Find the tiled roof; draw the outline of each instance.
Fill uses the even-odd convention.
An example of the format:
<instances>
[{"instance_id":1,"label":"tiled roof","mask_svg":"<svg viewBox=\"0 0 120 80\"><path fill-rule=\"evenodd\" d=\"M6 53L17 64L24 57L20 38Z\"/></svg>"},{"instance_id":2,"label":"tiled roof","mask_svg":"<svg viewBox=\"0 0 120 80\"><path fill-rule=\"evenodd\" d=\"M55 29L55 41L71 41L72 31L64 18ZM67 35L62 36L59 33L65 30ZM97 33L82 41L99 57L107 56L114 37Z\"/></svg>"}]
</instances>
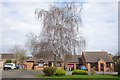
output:
<instances>
[{"instance_id":1,"label":"tiled roof","mask_svg":"<svg viewBox=\"0 0 120 80\"><path fill-rule=\"evenodd\" d=\"M114 62L115 62L120 59L120 56L115 56L112 58Z\"/></svg>"},{"instance_id":2,"label":"tiled roof","mask_svg":"<svg viewBox=\"0 0 120 80\"><path fill-rule=\"evenodd\" d=\"M99 51L97 52L82 52L85 57L86 62L99 62L97 61L101 59L104 60L106 62L113 62L112 58L110 56L107 52Z\"/></svg>"},{"instance_id":3,"label":"tiled roof","mask_svg":"<svg viewBox=\"0 0 120 80\"><path fill-rule=\"evenodd\" d=\"M31 58L26 61L32 61L37 62L41 60L45 61L46 62L50 61L54 61L54 55L51 53L47 51L41 51L40 53L35 55ZM57 57L57 61L61 61L63 60Z\"/></svg>"},{"instance_id":4,"label":"tiled roof","mask_svg":"<svg viewBox=\"0 0 120 80\"><path fill-rule=\"evenodd\" d=\"M5 53L1 54L1 59L13 59L14 57L14 55L9 53L7 54L3 54Z\"/></svg>"},{"instance_id":5,"label":"tiled roof","mask_svg":"<svg viewBox=\"0 0 120 80\"><path fill-rule=\"evenodd\" d=\"M65 57L65 61L68 62L82 62L82 60L81 55L76 55L66 54Z\"/></svg>"},{"instance_id":6,"label":"tiled roof","mask_svg":"<svg viewBox=\"0 0 120 80\"><path fill-rule=\"evenodd\" d=\"M38 62L40 60L42 60L46 62L50 61L54 61L54 55L52 53L45 51L47 52L42 52L27 60L27 61L31 61ZM64 56L64 60L67 62L82 62L82 60L81 55L75 55L67 54ZM57 57L57 61L63 61L61 58Z\"/></svg>"}]
</instances>

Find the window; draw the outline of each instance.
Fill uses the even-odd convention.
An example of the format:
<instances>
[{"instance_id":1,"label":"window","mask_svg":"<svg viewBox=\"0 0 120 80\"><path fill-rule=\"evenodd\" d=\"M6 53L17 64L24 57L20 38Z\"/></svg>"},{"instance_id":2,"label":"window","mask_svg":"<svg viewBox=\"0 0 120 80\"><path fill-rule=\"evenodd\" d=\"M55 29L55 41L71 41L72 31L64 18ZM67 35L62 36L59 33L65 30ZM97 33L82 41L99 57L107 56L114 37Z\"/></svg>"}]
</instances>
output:
<instances>
[{"instance_id":1,"label":"window","mask_svg":"<svg viewBox=\"0 0 120 80\"><path fill-rule=\"evenodd\" d=\"M44 63L38 63L38 67L43 67L44 65Z\"/></svg>"},{"instance_id":2,"label":"window","mask_svg":"<svg viewBox=\"0 0 120 80\"><path fill-rule=\"evenodd\" d=\"M50 68L52 66L52 62L50 62L48 64Z\"/></svg>"},{"instance_id":3,"label":"window","mask_svg":"<svg viewBox=\"0 0 120 80\"><path fill-rule=\"evenodd\" d=\"M109 67L110 67L110 63L106 63L106 66Z\"/></svg>"},{"instance_id":4,"label":"window","mask_svg":"<svg viewBox=\"0 0 120 80\"><path fill-rule=\"evenodd\" d=\"M91 64L91 68L93 68L97 67L97 63L91 63L90 66Z\"/></svg>"},{"instance_id":5,"label":"window","mask_svg":"<svg viewBox=\"0 0 120 80\"><path fill-rule=\"evenodd\" d=\"M5 66L14 66L12 64L6 63Z\"/></svg>"},{"instance_id":6,"label":"window","mask_svg":"<svg viewBox=\"0 0 120 80\"><path fill-rule=\"evenodd\" d=\"M38 67L43 67L44 66L44 62L45 61L41 60L39 61L38 62Z\"/></svg>"},{"instance_id":7,"label":"window","mask_svg":"<svg viewBox=\"0 0 120 80\"><path fill-rule=\"evenodd\" d=\"M61 63L57 63L57 67L61 67Z\"/></svg>"}]
</instances>

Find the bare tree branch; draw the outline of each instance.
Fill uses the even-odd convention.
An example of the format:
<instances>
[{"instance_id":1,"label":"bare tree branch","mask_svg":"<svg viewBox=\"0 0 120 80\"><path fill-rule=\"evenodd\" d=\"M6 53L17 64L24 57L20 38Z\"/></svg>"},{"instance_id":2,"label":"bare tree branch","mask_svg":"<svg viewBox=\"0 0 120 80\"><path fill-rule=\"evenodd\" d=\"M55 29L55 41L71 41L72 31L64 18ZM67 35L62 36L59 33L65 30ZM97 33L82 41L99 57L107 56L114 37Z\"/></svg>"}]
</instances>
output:
<instances>
[{"instance_id":1,"label":"bare tree branch","mask_svg":"<svg viewBox=\"0 0 120 80\"><path fill-rule=\"evenodd\" d=\"M77 50L77 48L79 48L83 49L85 46L85 41L84 39L79 32L79 28L81 23L81 13L82 7L79 7L75 4L77 3L71 2L73 3L63 3L62 6L57 6L60 4L55 4L51 6L50 7L48 11L40 9L36 9L35 14L38 20L43 22L43 27L40 35L36 37L35 35L32 35L31 39L29 39L29 42L32 44L30 45L34 52L32 53L35 54L36 54L40 52L41 51L49 51L53 53L55 57L54 62L55 60L55 67L56 65L56 57L61 56L59 57L63 57L63 55L67 53L76 54Z\"/></svg>"}]
</instances>

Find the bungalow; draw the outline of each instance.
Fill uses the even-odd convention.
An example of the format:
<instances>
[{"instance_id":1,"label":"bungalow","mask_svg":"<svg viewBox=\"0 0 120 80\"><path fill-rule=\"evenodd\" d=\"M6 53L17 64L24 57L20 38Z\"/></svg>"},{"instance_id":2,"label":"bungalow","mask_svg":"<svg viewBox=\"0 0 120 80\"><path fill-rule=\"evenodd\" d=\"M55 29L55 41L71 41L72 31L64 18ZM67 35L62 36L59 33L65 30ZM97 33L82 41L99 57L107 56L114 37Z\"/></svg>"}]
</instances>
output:
<instances>
[{"instance_id":1,"label":"bungalow","mask_svg":"<svg viewBox=\"0 0 120 80\"><path fill-rule=\"evenodd\" d=\"M112 57L106 52L102 52L104 51L100 52L82 52L82 58L83 66L84 64L87 68L89 72L90 71L92 67L95 71L106 71L104 72L109 71L113 71L114 67Z\"/></svg>"},{"instance_id":2,"label":"bungalow","mask_svg":"<svg viewBox=\"0 0 120 80\"><path fill-rule=\"evenodd\" d=\"M67 70L70 71L76 69L80 69L80 66L82 66L82 56L80 55L76 55L66 54L65 57L64 63Z\"/></svg>"},{"instance_id":3,"label":"bungalow","mask_svg":"<svg viewBox=\"0 0 120 80\"><path fill-rule=\"evenodd\" d=\"M90 70L91 72L91 68L92 68L96 71L113 71L114 67L113 65L113 61L111 57L107 52L100 51L98 52L82 52L82 55L77 55L65 54L63 59L62 59L58 57L57 58L57 67L63 69L69 70L69 71L77 69L80 69L81 66L86 66L89 72ZM30 70L32 69L37 70L41 70L45 67L51 66L54 67L54 55L52 53L46 52L43 52L39 53L39 55L37 54L33 57L29 59L26 61L27 69Z\"/></svg>"},{"instance_id":4,"label":"bungalow","mask_svg":"<svg viewBox=\"0 0 120 80\"><path fill-rule=\"evenodd\" d=\"M37 54L33 57L27 60L26 63L27 70L32 70L30 69L38 70L42 70L44 68L49 66L50 68L50 66L53 67L54 67L54 55L52 53L45 51L46 52L43 51L38 54L40 55ZM57 67L63 69L64 69L64 64L62 59L57 57Z\"/></svg>"}]
</instances>

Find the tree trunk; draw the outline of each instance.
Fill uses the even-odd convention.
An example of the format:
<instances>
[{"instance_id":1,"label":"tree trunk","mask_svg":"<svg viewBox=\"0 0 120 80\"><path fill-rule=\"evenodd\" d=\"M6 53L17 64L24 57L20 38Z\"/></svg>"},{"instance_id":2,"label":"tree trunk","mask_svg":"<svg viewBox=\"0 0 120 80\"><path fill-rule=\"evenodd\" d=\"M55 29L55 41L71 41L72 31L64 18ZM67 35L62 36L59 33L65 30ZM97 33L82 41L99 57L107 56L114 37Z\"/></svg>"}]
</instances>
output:
<instances>
[{"instance_id":1,"label":"tree trunk","mask_svg":"<svg viewBox=\"0 0 120 80\"><path fill-rule=\"evenodd\" d=\"M57 68L57 57L55 53L54 56L54 67Z\"/></svg>"}]
</instances>

